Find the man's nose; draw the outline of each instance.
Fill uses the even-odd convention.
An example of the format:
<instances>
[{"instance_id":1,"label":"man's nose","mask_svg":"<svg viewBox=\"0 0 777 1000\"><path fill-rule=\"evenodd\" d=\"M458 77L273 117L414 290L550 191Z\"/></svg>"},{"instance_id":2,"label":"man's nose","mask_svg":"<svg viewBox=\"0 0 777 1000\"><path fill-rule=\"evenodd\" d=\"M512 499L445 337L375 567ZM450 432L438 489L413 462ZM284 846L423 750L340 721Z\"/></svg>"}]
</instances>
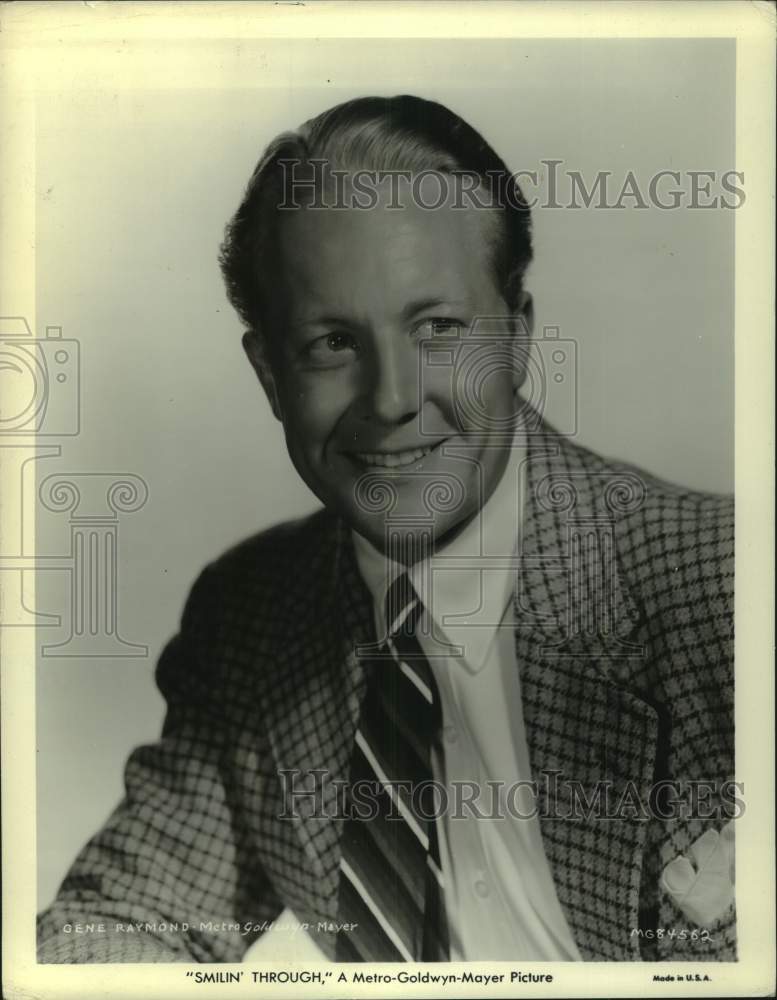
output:
<instances>
[{"instance_id":1,"label":"man's nose","mask_svg":"<svg viewBox=\"0 0 777 1000\"><path fill-rule=\"evenodd\" d=\"M419 354L417 345L405 337L395 335L376 347L373 358L371 398L371 416L381 422L391 424L406 422L416 416L420 408Z\"/></svg>"}]
</instances>

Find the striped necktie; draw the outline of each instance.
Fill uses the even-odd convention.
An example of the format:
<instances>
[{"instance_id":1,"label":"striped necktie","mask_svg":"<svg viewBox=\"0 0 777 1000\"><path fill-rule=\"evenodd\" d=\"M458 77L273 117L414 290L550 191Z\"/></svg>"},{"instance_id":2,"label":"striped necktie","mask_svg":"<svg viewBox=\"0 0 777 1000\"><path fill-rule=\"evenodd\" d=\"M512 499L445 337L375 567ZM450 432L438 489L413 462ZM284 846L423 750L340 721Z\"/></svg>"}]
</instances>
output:
<instances>
[{"instance_id":1,"label":"striped necktie","mask_svg":"<svg viewBox=\"0 0 777 1000\"><path fill-rule=\"evenodd\" d=\"M368 663L368 682L352 757L347 803L349 808L343 827L338 922L353 927L338 934L337 961L444 961L448 959L447 924L445 918L443 884L434 816L437 803L432 782L431 749L440 727L440 699L435 679L414 632L424 608L406 573L395 580L386 595L387 655Z\"/></svg>"}]
</instances>

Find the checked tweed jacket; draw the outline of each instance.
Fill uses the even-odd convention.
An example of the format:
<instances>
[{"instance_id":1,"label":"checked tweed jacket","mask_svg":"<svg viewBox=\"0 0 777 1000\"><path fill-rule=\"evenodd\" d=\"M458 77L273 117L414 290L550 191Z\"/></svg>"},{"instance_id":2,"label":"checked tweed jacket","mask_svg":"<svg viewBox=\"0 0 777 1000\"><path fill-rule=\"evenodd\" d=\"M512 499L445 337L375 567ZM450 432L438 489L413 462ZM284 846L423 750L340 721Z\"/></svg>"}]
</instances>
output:
<instances>
[{"instance_id":1,"label":"checked tweed jacket","mask_svg":"<svg viewBox=\"0 0 777 1000\"><path fill-rule=\"evenodd\" d=\"M359 575L348 528L323 509L303 521L280 525L242 543L206 568L191 590L178 635L167 645L157 665L157 683L168 704L161 740L133 751L126 766L124 800L74 862L53 904L39 919L39 962L238 962L261 928L287 907L315 929L318 945L333 958L336 934L326 924L337 919L340 836L332 779L346 780L366 679L354 647L375 640L371 597ZM540 827L559 899L583 959L628 962L648 959L729 960L736 958L734 904L707 927L706 939L660 887L661 871L708 829L724 825L723 806L709 819L628 810L608 819L594 812L569 818L572 780L591 791L600 782L636 789L643 804L649 802L651 784L662 779L721 783L734 777L733 678L733 500L677 488L628 466L611 464L542 427L529 444L523 542L515 595L517 657L533 776L558 773L560 780L539 782ZM297 789L317 786L330 818L311 817L302 799L290 810L278 771L300 772ZM77 922L103 922L105 932L77 935L62 928ZM126 933L129 922L149 923L147 932ZM596 610L607 593L609 613Z\"/></svg>"}]
</instances>

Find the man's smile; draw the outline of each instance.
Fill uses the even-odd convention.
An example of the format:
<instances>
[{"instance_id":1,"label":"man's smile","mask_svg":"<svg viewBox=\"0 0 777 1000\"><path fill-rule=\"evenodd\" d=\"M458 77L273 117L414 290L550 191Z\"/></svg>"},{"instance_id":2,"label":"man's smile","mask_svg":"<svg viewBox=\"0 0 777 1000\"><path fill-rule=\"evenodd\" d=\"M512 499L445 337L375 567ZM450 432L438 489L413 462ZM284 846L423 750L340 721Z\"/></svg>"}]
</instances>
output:
<instances>
[{"instance_id":1,"label":"man's smile","mask_svg":"<svg viewBox=\"0 0 777 1000\"><path fill-rule=\"evenodd\" d=\"M412 464L425 457L432 449L428 447L408 451L373 453L355 453L354 457L359 461L369 466L373 466L390 468L399 467Z\"/></svg>"},{"instance_id":2,"label":"man's smile","mask_svg":"<svg viewBox=\"0 0 777 1000\"><path fill-rule=\"evenodd\" d=\"M350 451L345 453L351 460L360 465L371 468L390 469L401 468L413 465L422 460L432 453L437 451L447 438L434 443L394 449L384 449L372 451Z\"/></svg>"}]
</instances>

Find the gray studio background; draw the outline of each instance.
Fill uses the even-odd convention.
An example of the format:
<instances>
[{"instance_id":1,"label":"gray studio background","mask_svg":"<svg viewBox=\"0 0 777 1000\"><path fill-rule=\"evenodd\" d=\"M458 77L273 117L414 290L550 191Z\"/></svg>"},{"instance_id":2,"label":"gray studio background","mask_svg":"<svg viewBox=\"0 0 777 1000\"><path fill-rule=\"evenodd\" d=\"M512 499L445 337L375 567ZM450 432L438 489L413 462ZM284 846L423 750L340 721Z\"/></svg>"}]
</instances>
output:
<instances>
[{"instance_id":1,"label":"gray studio background","mask_svg":"<svg viewBox=\"0 0 777 1000\"><path fill-rule=\"evenodd\" d=\"M611 170L617 183L632 168L644 185L657 170L746 170L734 160L734 46L730 41L284 41L218 46L218 57L244 66L244 90L161 90L79 91L40 95L37 120L37 333L54 324L81 343L81 434L62 441L62 456L37 461L38 480L54 472L131 472L146 480L151 495L142 510L122 518L119 531L119 629L124 639L149 646L146 659L41 659L37 671L39 902L46 905L82 842L101 824L122 793L122 764L131 747L157 737L164 705L151 680L156 656L174 630L189 586L200 568L229 545L271 523L307 512L316 505L287 460L281 435L240 348L240 327L223 293L215 258L221 235L264 144L278 132L341 100L369 93L411 92L443 101L481 130L514 169L539 169L541 159L559 159L591 181L598 170ZM535 210L536 259L526 283L535 295L538 328L551 324L579 344L579 441L695 488L726 491L733 489L734 211L649 210ZM38 609L62 614L64 624L43 636L48 643L67 636L69 590L65 572L39 573ZM68 546L68 518L38 508L39 552L60 552Z\"/></svg>"}]
</instances>

